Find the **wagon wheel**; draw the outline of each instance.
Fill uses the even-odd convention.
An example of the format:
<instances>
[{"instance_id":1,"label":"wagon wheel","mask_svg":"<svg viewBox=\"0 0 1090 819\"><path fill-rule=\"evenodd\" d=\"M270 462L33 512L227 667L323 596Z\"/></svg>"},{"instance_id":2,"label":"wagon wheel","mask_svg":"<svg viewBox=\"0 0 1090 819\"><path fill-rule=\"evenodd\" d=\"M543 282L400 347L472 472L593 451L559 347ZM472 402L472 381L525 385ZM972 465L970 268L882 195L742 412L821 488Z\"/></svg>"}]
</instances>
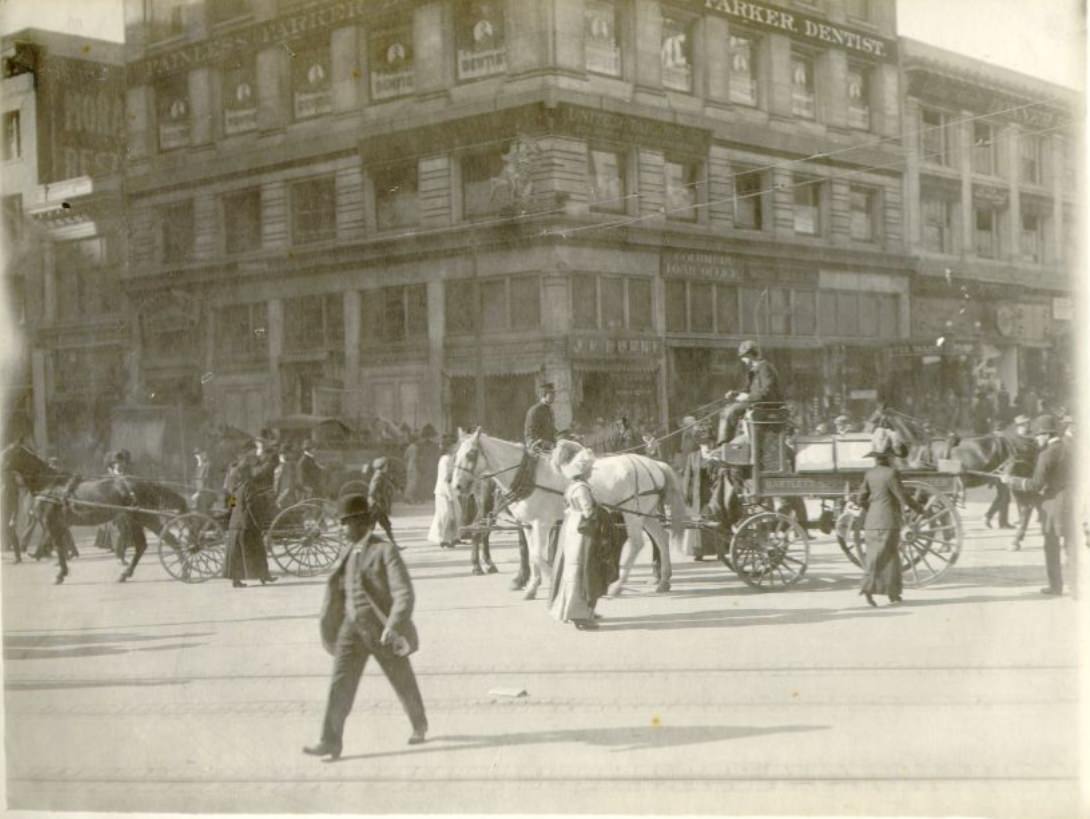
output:
<instances>
[{"instance_id":1,"label":"wagon wheel","mask_svg":"<svg viewBox=\"0 0 1090 819\"><path fill-rule=\"evenodd\" d=\"M171 577L189 583L198 583L223 574L225 559L225 538L222 526L214 519L202 513L190 512L173 517L160 529L158 550L160 562Z\"/></svg>"},{"instance_id":2,"label":"wagon wheel","mask_svg":"<svg viewBox=\"0 0 1090 819\"><path fill-rule=\"evenodd\" d=\"M863 521L863 514L853 514L845 510L840 513L837 519L835 528L838 544L850 561L857 566L862 567L865 562L865 548L862 525Z\"/></svg>"},{"instance_id":3,"label":"wagon wheel","mask_svg":"<svg viewBox=\"0 0 1090 819\"><path fill-rule=\"evenodd\" d=\"M953 501L948 495L935 491L924 483L910 481L905 483L905 488L924 509L923 515L908 510L902 529L900 548L903 575L905 586L918 587L927 585L937 580L956 564L962 544L963 534L960 516Z\"/></svg>"},{"instance_id":4,"label":"wagon wheel","mask_svg":"<svg viewBox=\"0 0 1090 819\"><path fill-rule=\"evenodd\" d=\"M744 582L753 587L764 590L778 585L787 586L794 584L804 575L808 564L809 541L807 532L793 517L776 512L762 512L742 520L731 542L730 557L735 571Z\"/></svg>"},{"instance_id":5,"label":"wagon wheel","mask_svg":"<svg viewBox=\"0 0 1090 819\"><path fill-rule=\"evenodd\" d=\"M266 534L266 541L269 553L284 572L301 577L318 575L329 569L336 560L341 550L339 523L330 504L320 498L312 498L287 507L275 517Z\"/></svg>"}]
</instances>

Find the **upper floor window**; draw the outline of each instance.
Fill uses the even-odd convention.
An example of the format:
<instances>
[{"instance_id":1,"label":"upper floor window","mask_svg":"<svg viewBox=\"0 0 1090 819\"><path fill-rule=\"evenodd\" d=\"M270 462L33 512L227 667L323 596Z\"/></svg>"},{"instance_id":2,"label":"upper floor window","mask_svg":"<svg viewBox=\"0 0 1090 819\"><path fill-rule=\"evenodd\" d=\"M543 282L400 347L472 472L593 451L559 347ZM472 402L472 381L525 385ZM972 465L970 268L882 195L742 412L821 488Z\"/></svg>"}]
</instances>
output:
<instances>
[{"instance_id":1,"label":"upper floor window","mask_svg":"<svg viewBox=\"0 0 1090 819\"><path fill-rule=\"evenodd\" d=\"M699 199L702 165L699 161L668 158L665 164L665 176L666 216L670 219L688 221L696 221L698 216L697 204Z\"/></svg>"},{"instance_id":2,"label":"upper floor window","mask_svg":"<svg viewBox=\"0 0 1090 819\"><path fill-rule=\"evenodd\" d=\"M652 329L651 284L649 280L632 277L598 276L591 274L574 274L571 278L571 299L573 328L579 330L618 330L645 331Z\"/></svg>"},{"instance_id":3,"label":"upper floor window","mask_svg":"<svg viewBox=\"0 0 1090 819\"><path fill-rule=\"evenodd\" d=\"M666 331L670 333L693 333L727 335L734 335L741 332L740 309L738 287L701 281L678 279L668 279L665 284L665 309Z\"/></svg>"},{"instance_id":4,"label":"upper floor window","mask_svg":"<svg viewBox=\"0 0 1090 819\"><path fill-rule=\"evenodd\" d=\"M764 215L765 173L759 171L736 168L734 176L734 223L736 228L756 230L762 230L764 226Z\"/></svg>"},{"instance_id":5,"label":"upper floor window","mask_svg":"<svg viewBox=\"0 0 1090 819\"><path fill-rule=\"evenodd\" d=\"M956 253L956 235L953 228L954 203L948 198L942 195L924 193L921 203L921 241L926 250L939 253Z\"/></svg>"},{"instance_id":6,"label":"upper floor window","mask_svg":"<svg viewBox=\"0 0 1090 819\"><path fill-rule=\"evenodd\" d=\"M921 113L920 142L922 161L944 166L950 166L954 165L953 156L953 132L945 113L931 109L923 109Z\"/></svg>"},{"instance_id":7,"label":"upper floor window","mask_svg":"<svg viewBox=\"0 0 1090 819\"><path fill-rule=\"evenodd\" d=\"M296 120L306 119L328 113L332 110L332 73L330 44L327 37L324 41L311 44L297 49L292 60L292 79L293 113Z\"/></svg>"},{"instance_id":8,"label":"upper floor window","mask_svg":"<svg viewBox=\"0 0 1090 819\"><path fill-rule=\"evenodd\" d=\"M371 35L369 43L369 57L372 97L376 100L386 100L412 94L415 89L414 56L411 24L406 23L376 32Z\"/></svg>"},{"instance_id":9,"label":"upper floor window","mask_svg":"<svg viewBox=\"0 0 1090 819\"><path fill-rule=\"evenodd\" d=\"M872 12L870 0L845 0L845 9L848 17L852 19L867 22L871 21L872 17Z\"/></svg>"},{"instance_id":10,"label":"upper floor window","mask_svg":"<svg viewBox=\"0 0 1090 819\"><path fill-rule=\"evenodd\" d=\"M217 358L222 361L259 360L268 356L268 318L267 303L261 303L231 305L219 308L215 315L215 347Z\"/></svg>"},{"instance_id":11,"label":"upper floor window","mask_svg":"<svg viewBox=\"0 0 1090 819\"><path fill-rule=\"evenodd\" d=\"M336 237L336 208L335 179L331 176L294 183L291 188L292 232L293 241L297 244L331 240Z\"/></svg>"},{"instance_id":12,"label":"upper floor window","mask_svg":"<svg viewBox=\"0 0 1090 819\"><path fill-rule=\"evenodd\" d=\"M626 196L625 175L626 156L621 152L605 149L591 148L588 152L588 198L591 210L622 213L627 209Z\"/></svg>"},{"instance_id":13,"label":"upper floor window","mask_svg":"<svg viewBox=\"0 0 1090 819\"><path fill-rule=\"evenodd\" d=\"M375 195L375 210L377 227L381 230L414 225L419 223L418 193L418 169L415 163L387 166L375 170L373 178Z\"/></svg>"},{"instance_id":14,"label":"upper floor window","mask_svg":"<svg viewBox=\"0 0 1090 819\"><path fill-rule=\"evenodd\" d=\"M426 339L428 330L427 309L427 287L423 284L415 285L395 286L361 291L361 342L365 348L381 344L395 344Z\"/></svg>"},{"instance_id":15,"label":"upper floor window","mask_svg":"<svg viewBox=\"0 0 1090 819\"><path fill-rule=\"evenodd\" d=\"M152 43L165 40L182 35L185 31L185 9L189 4L189 0L144 0L144 17L147 28L148 41Z\"/></svg>"},{"instance_id":16,"label":"upper floor window","mask_svg":"<svg viewBox=\"0 0 1090 819\"><path fill-rule=\"evenodd\" d=\"M818 292L818 332L824 337L867 337L896 338L900 336L900 296L896 294L875 293L843 290L824 290Z\"/></svg>"},{"instance_id":17,"label":"upper floor window","mask_svg":"<svg viewBox=\"0 0 1090 819\"><path fill-rule=\"evenodd\" d=\"M193 202L191 200L164 206L160 211L161 239L161 258L164 263L175 263L188 261L192 257L195 242Z\"/></svg>"},{"instance_id":18,"label":"upper floor window","mask_svg":"<svg viewBox=\"0 0 1090 819\"><path fill-rule=\"evenodd\" d=\"M681 17L664 9L662 24L661 56L662 62L662 79L664 87L685 92L691 92L693 85L693 62L694 22L686 17Z\"/></svg>"},{"instance_id":19,"label":"upper floor window","mask_svg":"<svg viewBox=\"0 0 1090 819\"><path fill-rule=\"evenodd\" d=\"M758 105L757 39L749 34L736 34L732 33L729 38L729 62L728 95L732 102L753 106Z\"/></svg>"},{"instance_id":20,"label":"upper floor window","mask_svg":"<svg viewBox=\"0 0 1090 819\"><path fill-rule=\"evenodd\" d=\"M974 209L975 229L975 245L976 255L983 258L995 258L999 256L998 212L993 207L978 207Z\"/></svg>"},{"instance_id":21,"label":"upper floor window","mask_svg":"<svg viewBox=\"0 0 1090 819\"><path fill-rule=\"evenodd\" d=\"M1037 212L1030 210L1023 210L1021 215L1022 225L1020 244L1020 251L1023 261L1038 263L1043 262L1042 219Z\"/></svg>"},{"instance_id":22,"label":"upper floor window","mask_svg":"<svg viewBox=\"0 0 1090 819\"><path fill-rule=\"evenodd\" d=\"M446 289L445 301L446 331L449 336L470 335L478 332L489 333L538 329L541 323L541 285L539 276L491 277L477 281L453 281Z\"/></svg>"},{"instance_id":23,"label":"upper floor window","mask_svg":"<svg viewBox=\"0 0 1090 819\"><path fill-rule=\"evenodd\" d=\"M344 311L341 293L321 294L283 300L284 335L284 349L289 352L304 352L312 350L338 349L344 346Z\"/></svg>"},{"instance_id":24,"label":"upper floor window","mask_svg":"<svg viewBox=\"0 0 1090 819\"><path fill-rule=\"evenodd\" d=\"M223 66L222 81L223 125L225 135L231 135L256 130L257 124L256 63L252 55L237 63Z\"/></svg>"},{"instance_id":25,"label":"upper floor window","mask_svg":"<svg viewBox=\"0 0 1090 819\"><path fill-rule=\"evenodd\" d=\"M814 60L807 54L795 52L791 58L792 113L796 116L808 119L815 119L815 111Z\"/></svg>"},{"instance_id":26,"label":"upper floor window","mask_svg":"<svg viewBox=\"0 0 1090 819\"><path fill-rule=\"evenodd\" d=\"M206 7L209 24L215 25L231 21L245 16L250 13L250 0L206 0Z\"/></svg>"},{"instance_id":27,"label":"upper floor window","mask_svg":"<svg viewBox=\"0 0 1090 819\"><path fill-rule=\"evenodd\" d=\"M973 127L972 170L976 173L990 175L994 175L996 171L995 162L995 149L994 130L992 126L984 122L974 121Z\"/></svg>"},{"instance_id":28,"label":"upper floor window","mask_svg":"<svg viewBox=\"0 0 1090 819\"><path fill-rule=\"evenodd\" d=\"M858 65L853 65L848 68L847 79L848 113L848 123L850 127L863 130L870 130L870 71L866 66Z\"/></svg>"},{"instance_id":29,"label":"upper floor window","mask_svg":"<svg viewBox=\"0 0 1090 819\"><path fill-rule=\"evenodd\" d=\"M1021 182L1031 184L1040 184L1042 180L1042 145L1040 137L1036 135L1022 134L1019 141L1020 149L1020 162Z\"/></svg>"},{"instance_id":30,"label":"upper floor window","mask_svg":"<svg viewBox=\"0 0 1090 819\"><path fill-rule=\"evenodd\" d=\"M822 232L821 215L822 182L817 179L796 175L793 178L793 189L794 205L793 212L794 230L796 234L817 236Z\"/></svg>"},{"instance_id":31,"label":"upper floor window","mask_svg":"<svg viewBox=\"0 0 1090 819\"><path fill-rule=\"evenodd\" d=\"M2 128L3 150L2 159L7 160L13 160L21 157L21 141L20 110L4 111Z\"/></svg>"},{"instance_id":32,"label":"upper floor window","mask_svg":"<svg viewBox=\"0 0 1090 819\"><path fill-rule=\"evenodd\" d=\"M584 41L586 69L591 72L619 78L622 74L621 45L619 26L619 13L615 0L586 0L585 11Z\"/></svg>"},{"instance_id":33,"label":"upper floor window","mask_svg":"<svg viewBox=\"0 0 1090 819\"><path fill-rule=\"evenodd\" d=\"M190 104L187 72L183 72L162 79L155 86L156 105L158 118L158 129L159 149L165 151L187 146L190 141Z\"/></svg>"},{"instance_id":34,"label":"upper floor window","mask_svg":"<svg viewBox=\"0 0 1090 819\"><path fill-rule=\"evenodd\" d=\"M120 285L116 267L111 263L111 243L107 237L101 235L75 240L58 242L54 245L58 300L58 314L61 319L77 319L86 314L102 314L116 312L120 309L118 300Z\"/></svg>"},{"instance_id":35,"label":"upper floor window","mask_svg":"<svg viewBox=\"0 0 1090 819\"><path fill-rule=\"evenodd\" d=\"M11 194L2 197L0 204L3 231L2 236L3 241L10 243L19 240L22 236L22 218L22 194Z\"/></svg>"},{"instance_id":36,"label":"upper floor window","mask_svg":"<svg viewBox=\"0 0 1090 819\"><path fill-rule=\"evenodd\" d=\"M879 196L877 192L873 190L852 186L849 193L850 211L850 236L852 240L862 242L873 242L877 239L878 211Z\"/></svg>"},{"instance_id":37,"label":"upper floor window","mask_svg":"<svg viewBox=\"0 0 1090 819\"><path fill-rule=\"evenodd\" d=\"M224 221L225 249L227 253L239 253L259 249L261 245L261 201L259 189L253 189L223 196L222 202Z\"/></svg>"},{"instance_id":38,"label":"upper floor window","mask_svg":"<svg viewBox=\"0 0 1090 819\"><path fill-rule=\"evenodd\" d=\"M506 72L506 43L502 0L461 0L457 12L457 71L459 80L470 80Z\"/></svg>"}]
</instances>

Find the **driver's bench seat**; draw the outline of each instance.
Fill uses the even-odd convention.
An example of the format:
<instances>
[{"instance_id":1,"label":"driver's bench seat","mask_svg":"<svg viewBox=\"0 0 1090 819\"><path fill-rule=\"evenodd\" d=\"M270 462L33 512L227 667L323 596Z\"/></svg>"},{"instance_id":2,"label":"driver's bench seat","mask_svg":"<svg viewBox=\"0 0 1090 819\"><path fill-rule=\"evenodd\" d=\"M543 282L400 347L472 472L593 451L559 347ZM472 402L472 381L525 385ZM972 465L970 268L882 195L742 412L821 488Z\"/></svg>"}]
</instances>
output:
<instances>
[{"instance_id":1,"label":"driver's bench seat","mask_svg":"<svg viewBox=\"0 0 1090 819\"><path fill-rule=\"evenodd\" d=\"M721 459L731 466L758 466L763 474L791 472L791 460L784 442L787 427L790 417L788 408L781 402L757 404L747 410L740 427L741 431L735 439L721 447Z\"/></svg>"}]
</instances>

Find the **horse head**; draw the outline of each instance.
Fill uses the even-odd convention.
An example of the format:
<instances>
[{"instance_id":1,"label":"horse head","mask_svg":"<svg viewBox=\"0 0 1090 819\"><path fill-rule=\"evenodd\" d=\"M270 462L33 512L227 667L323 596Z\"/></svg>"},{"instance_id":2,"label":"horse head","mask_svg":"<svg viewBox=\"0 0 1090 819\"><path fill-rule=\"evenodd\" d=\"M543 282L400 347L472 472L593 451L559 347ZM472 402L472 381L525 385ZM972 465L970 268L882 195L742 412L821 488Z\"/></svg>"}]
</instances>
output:
<instances>
[{"instance_id":1,"label":"horse head","mask_svg":"<svg viewBox=\"0 0 1090 819\"><path fill-rule=\"evenodd\" d=\"M13 473L19 475L28 488L33 492L48 483L51 479L59 477L60 473L43 460L24 444L18 443L13 443L4 448L0 456L0 470L7 473Z\"/></svg>"},{"instance_id":2,"label":"horse head","mask_svg":"<svg viewBox=\"0 0 1090 819\"><path fill-rule=\"evenodd\" d=\"M483 459L480 437L482 428L478 427L471 433L463 436L453 457L453 487L459 495L467 495L472 491L473 485L478 478Z\"/></svg>"}]
</instances>

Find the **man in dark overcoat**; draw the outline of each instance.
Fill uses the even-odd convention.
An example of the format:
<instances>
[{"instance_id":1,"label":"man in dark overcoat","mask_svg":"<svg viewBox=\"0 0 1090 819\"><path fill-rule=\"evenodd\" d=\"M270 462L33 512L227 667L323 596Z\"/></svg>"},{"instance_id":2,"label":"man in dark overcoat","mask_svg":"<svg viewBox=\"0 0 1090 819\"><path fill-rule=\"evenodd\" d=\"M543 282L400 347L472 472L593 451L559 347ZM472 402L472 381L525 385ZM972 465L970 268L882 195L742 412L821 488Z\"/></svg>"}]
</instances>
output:
<instances>
[{"instance_id":1,"label":"man in dark overcoat","mask_svg":"<svg viewBox=\"0 0 1090 819\"><path fill-rule=\"evenodd\" d=\"M408 656L399 656L390 646L398 639L404 640L414 652L420 641L412 619L414 595L409 573L395 545L372 532L374 527L366 497L362 495L346 495L338 500L338 511L346 545L329 578L320 618L321 639L324 647L335 659L320 741L316 745L304 747L303 753L338 759L342 750L344 724L350 712L366 662L373 654L393 687L412 725L409 745L425 742L428 723L418 685Z\"/></svg>"},{"instance_id":2,"label":"man in dark overcoat","mask_svg":"<svg viewBox=\"0 0 1090 819\"><path fill-rule=\"evenodd\" d=\"M783 403L783 395L778 373L771 363L762 357L759 349L754 341L746 340L739 345L738 356L747 370L747 387L746 392L735 394L734 401L725 408L721 414L717 445L728 443L733 440L736 428L739 422L750 407L759 404Z\"/></svg>"},{"instance_id":3,"label":"man in dark overcoat","mask_svg":"<svg viewBox=\"0 0 1090 819\"><path fill-rule=\"evenodd\" d=\"M1074 564L1078 551L1077 547L1071 548L1073 525L1073 518L1069 494L1072 481L1073 459L1059 432L1055 417L1045 413L1034 420L1032 431L1041 452L1037 459L1033 475L1029 478L1006 475L1001 479L1016 491L1035 493L1040 499L1046 568L1048 586L1040 590L1045 595L1060 595L1063 591L1063 575L1061 561L1061 545L1069 547L1069 558ZM1073 564L1069 573L1074 584L1077 573Z\"/></svg>"},{"instance_id":4,"label":"man in dark overcoat","mask_svg":"<svg viewBox=\"0 0 1090 819\"><path fill-rule=\"evenodd\" d=\"M524 423L524 442L527 448L537 450L546 449L551 450L555 443L557 433L554 414L551 406L555 398L555 386L551 383L543 383L539 392L540 400L527 411Z\"/></svg>"}]
</instances>

